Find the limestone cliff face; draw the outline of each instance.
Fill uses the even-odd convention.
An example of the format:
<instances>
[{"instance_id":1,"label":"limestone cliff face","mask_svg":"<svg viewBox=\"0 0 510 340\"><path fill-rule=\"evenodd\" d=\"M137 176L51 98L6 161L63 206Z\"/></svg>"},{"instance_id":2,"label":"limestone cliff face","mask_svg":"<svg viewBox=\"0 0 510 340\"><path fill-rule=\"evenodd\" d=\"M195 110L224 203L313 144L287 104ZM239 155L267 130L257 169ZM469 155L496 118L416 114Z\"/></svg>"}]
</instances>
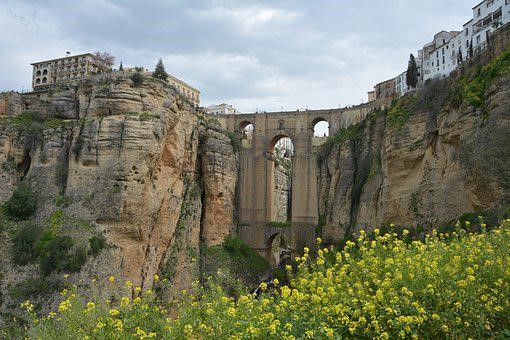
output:
<instances>
[{"instance_id":1,"label":"limestone cliff face","mask_svg":"<svg viewBox=\"0 0 510 340\"><path fill-rule=\"evenodd\" d=\"M186 288L198 275L199 244L201 239L208 245L221 243L233 226L234 200L237 177L237 159L229 139L225 134L209 129L201 113L172 87L153 79L145 79L141 85L135 85L127 74L115 73L90 79L70 89L39 98L35 95L3 94L0 99L0 168L0 204L8 200L17 184L23 179L29 182L37 195L39 207L34 220L43 224L54 211L61 209L70 220L87 222L88 229L71 228L74 233L85 236L97 231L103 231L110 245L98 257L89 257L81 272L70 278L87 286L86 279L94 277L105 283L108 276L115 275L121 280L129 280L145 289L152 287L154 275L163 272L176 288ZM14 266L9 259L9 244L4 242L1 249L1 264L7 275L0 283L5 288L14 285L17 278L26 276L29 270L34 276L35 268ZM38 116L37 137L30 139L20 129L19 116L25 111L35 111ZM69 204L62 208L55 203L63 196Z\"/></svg>"},{"instance_id":2,"label":"limestone cliff face","mask_svg":"<svg viewBox=\"0 0 510 340\"><path fill-rule=\"evenodd\" d=\"M510 95L510 75L497 80L488 91L483 110L471 108L455 109L447 105L438 110L424 109L410 116L405 124L390 124L384 115L376 115L362 123L357 129L357 138L347 138L332 147L319 164L318 181L319 207L325 240L334 242L361 228L368 229L388 223L404 226L436 225L456 219L464 213L488 209L496 209L510 202Z\"/></svg>"}]
</instances>

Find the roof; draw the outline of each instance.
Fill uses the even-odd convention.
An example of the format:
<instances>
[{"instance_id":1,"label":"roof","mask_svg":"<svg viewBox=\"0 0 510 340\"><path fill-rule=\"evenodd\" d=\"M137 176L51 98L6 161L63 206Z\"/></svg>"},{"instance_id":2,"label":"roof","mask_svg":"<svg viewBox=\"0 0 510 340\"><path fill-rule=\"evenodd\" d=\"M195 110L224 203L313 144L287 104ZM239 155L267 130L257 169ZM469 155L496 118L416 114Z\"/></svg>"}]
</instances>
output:
<instances>
[{"instance_id":1,"label":"roof","mask_svg":"<svg viewBox=\"0 0 510 340\"><path fill-rule=\"evenodd\" d=\"M33 65L41 63L54 61L71 58L86 56L95 56L91 53L85 53L81 54L69 56L58 58L41 61L32 63L29 65Z\"/></svg>"},{"instance_id":2,"label":"roof","mask_svg":"<svg viewBox=\"0 0 510 340\"><path fill-rule=\"evenodd\" d=\"M482 1L472 8L473 10L480 6L481 5L485 2L487 1L485 0Z\"/></svg>"}]
</instances>

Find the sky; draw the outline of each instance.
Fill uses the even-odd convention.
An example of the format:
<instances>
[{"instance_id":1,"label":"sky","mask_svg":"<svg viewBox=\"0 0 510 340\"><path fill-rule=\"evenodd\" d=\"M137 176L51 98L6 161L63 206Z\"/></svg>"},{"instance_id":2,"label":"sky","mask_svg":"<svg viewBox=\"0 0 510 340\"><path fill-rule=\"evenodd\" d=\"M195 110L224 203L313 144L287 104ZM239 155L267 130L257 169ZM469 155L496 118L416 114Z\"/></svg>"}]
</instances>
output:
<instances>
[{"instance_id":1,"label":"sky","mask_svg":"<svg viewBox=\"0 0 510 340\"><path fill-rule=\"evenodd\" d=\"M158 59L162 58L167 72L201 90L201 105L207 106L224 102L231 104L242 112L337 108L367 102L367 92L377 83L396 76L406 69L409 56L431 40L434 34L442 30L460 30L472 15L471 8L481 0L281 0L147 0L143 1L127 0L0 0L0 63L3 69L0 75L0 91L30 89L32 71L30 63L65 56L66 50L74 54L106 50L116 56L116 67L122 61L124 66L143 66L152 70Z\"/></svg>"}]
</instances>

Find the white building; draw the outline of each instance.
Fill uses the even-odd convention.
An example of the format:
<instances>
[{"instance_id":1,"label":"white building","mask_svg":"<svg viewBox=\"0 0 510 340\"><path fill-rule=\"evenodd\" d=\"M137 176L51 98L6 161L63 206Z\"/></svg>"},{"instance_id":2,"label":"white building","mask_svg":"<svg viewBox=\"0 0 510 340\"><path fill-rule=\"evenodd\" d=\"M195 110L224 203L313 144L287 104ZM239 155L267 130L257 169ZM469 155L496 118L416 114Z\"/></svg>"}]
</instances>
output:
<instances>
[{"instance_id":1,"label":"white building","mask_svg":"<svg viewBox=\"0 0 510 340\"><path fill-rule=\"evenodd\" d=\"M473 8L473 18L463 25L463 31L440 32L434 36L434 40L423 48L424 57L423 62L423 80L435 78L445 77L458 67L459 63L468 59L471 57L471 53L475 54L486 47L489 34L493 32L506 23L510 22L510 0L484 0Z\"/></svg>"},{"instance_id":2,"label":"white building","mask_svg":"<svg viewBox=\"0 0 510 340\"><path fill-rule=\"evenodd\" d=\"M212 105L207 108L208 113L212 115L213 115L236 114L240 112L232 106L225 103L224 103L216 105Z\"/></svg>"},{"instance_id":3,"label":"white building","mask_svg":"<svg viewBox=\"0 0 510 340\"><path fill-rule=\"evenodd\" d=\"M424 57L423 62L423 80L425 81L429 79L444 77L450 74L453 70L457 68L459 62L458 57L458 50L460 47L459 36L463 33L459 31L441 31L435 35L433 41L427 44L423 48L423 53Z\"/></svg>"}]
</instances>

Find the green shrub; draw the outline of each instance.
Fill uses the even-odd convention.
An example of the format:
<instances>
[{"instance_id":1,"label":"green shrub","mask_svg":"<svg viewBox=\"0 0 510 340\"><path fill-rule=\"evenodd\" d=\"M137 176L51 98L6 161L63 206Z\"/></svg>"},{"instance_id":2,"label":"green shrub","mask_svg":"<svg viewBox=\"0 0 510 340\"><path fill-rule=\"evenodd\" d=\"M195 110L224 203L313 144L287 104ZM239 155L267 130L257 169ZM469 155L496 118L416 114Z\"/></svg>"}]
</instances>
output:
<instances>
[{"instance_id":1,"label":"green shrub","mask_svg":"<svg viewBox=\"0 0 510 340\"><path fill-rule=\"evenodd\" d=\"M99 234L94 236L89 239L89 254L93 255L94 256L98 255L101 251L103 249L106 247L106 239L103 234Z\"/></svg>"},{"instance_id":2,"label":"green shrub","mask_svg":"<svg viewBox=\"0 0 510 340\"><path fill-rule=\"evenodd\" d=\"M15 299L23 302L27 300L42 296L47 296L52 293L60 290L63 288L63 284L56 278L52 277L33 277L20 282L11 288L9 290L10 295Z\"/></svg>"},{"instance_id":3,"label":"green shrub","mask_svg":"<svg viewBox=\"0 0 510 340\"><path fill-rule=\"evenodd\" d=\"M13 262L19 265L25 265L29 263L33 262L37 259L38 253L37 248L37 244L42 234L42 232L39 226L33 223L26 223L17 231L13 239L12 254L12 258Z\"/></svg>"},{"instance_id":4,"label":"green shrub","mask_svg":"<svg viewBox=\"0 0 510 340\"><path fill-rule=\"evenodd\" d=\"M4 211L7 216L14 219L20 220L24 220L28 219L33 216L37 208L37 200L35 195L30 186L26 182L22 182L15 190L12 196L4 205Z\"/></svg>"},{"instance_id":5,"label":"green shrub","mask_svg":"<svg viewBox=\"0 0 510 340\"><path fill-rule=\"evenodd\" d=\"M87 251L85 246L77 246L74 251L69 256L66 260L64 264L64 269L65 271L73 273L73 272L77 272L82 268L85 263L87 259Z\"/></svg>"},{"instance_id":6,"label":"green shrub","mask_svg":"<svg viewBox=\"0 0 510 340\"><path fill-rule=\"evenodd\" d=\"M143 84L144 78L144 76L140 73L142 72L137 71L130 77L133 82L133 83L135 86L139 86Z\"/></svg>"},{"instance_id":7,"label":"green shrub","mask_svg":"<svg viewBox=\"0 0 510 340\"><path fill-rule=\"evenodd\" d=\"M66 196L62 195L59 195L55 200L55 202L54 202L57 207L64 208L68 207L73 201L71 197Z\"/></svg>"},{"instance_id":8,"label":"green shrub","mask_svg":"<svg viewBox=\"0 0 510 340\"><path fill-rule=\"evenodd\" d=\"M45 276L55 271L62 271L66 269L68 263L71 250L74 244L74 242L71 237L62 235L56 235L45 244L41 251L39 259L39 266L41 271Z\"/></svg>"},{"instance_id":9,"label":"green shrub","mask_svg":"<svg viewBox=\"0 0 510 340\"><path fill-rule=\"evenodd\" d=\"M290 228L292 223L290 222L292 221L279 222L281 221L269 221L271 222L267 222L266 226L270 228Z\"/></svg>"}]
</instances>

